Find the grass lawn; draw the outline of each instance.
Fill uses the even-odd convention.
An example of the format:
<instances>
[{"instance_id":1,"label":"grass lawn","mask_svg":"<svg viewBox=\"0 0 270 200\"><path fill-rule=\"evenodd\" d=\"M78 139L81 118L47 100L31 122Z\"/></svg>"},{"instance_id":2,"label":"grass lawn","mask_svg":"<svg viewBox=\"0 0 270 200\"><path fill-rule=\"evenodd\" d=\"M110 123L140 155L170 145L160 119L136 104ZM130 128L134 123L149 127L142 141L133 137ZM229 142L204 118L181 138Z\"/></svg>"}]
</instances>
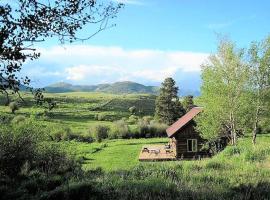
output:
<instances>
[{"instance_id":1,"label":"grass lawn","mask_svg":"<svg viewBox=\"0 0 270 200\"><path fill-rule=\"evenodd\" d=\"M122 139L114 140L108 140L101 143L91 143L91 144L76 142L67 142L65 143L68 147L71 152L75 153L77 158L82 160L84 164L83 163L83 168L86 170L97 168L101 168L106 171L125 170L130 169L139 164L138 157L142 146L147 145L160 144L164 144L168 142L168 138L153 138L149 139L130 139L126 140Z\"/></svg>"},{"instance_id":2,"label":"grass lawn","mask_svg":"<svg viewBox=\"0 0 270 200\"><path fill-rule=\"evenodd\" d=\"M147 165L152 162L144 163L140 163L138 160L139 153L143 145L164 144L168 142L168 138L152 138L148 139L131 139L125 140L121 139L115 140L109 140L99 143L95 143L65 142L64 144L75 154L77 158L82 160L84 169L93 169L99 167L106 171L112 171L130 169L139 165ZM250 167L254 167L260 169L270 169L270 134L266 135L260 135L258 138L257 144L254 148L251 143L251 138L249 137L239 139L237 147L228 146L224 151L210 159L206 159L201 161L188 161L154 162L156 166L165 165L178 165L179 163L188 165L192 165L210 166L218 163L223 166L226 162L228 168L231 167L246 169Z\"/></svg>"}]
</instances>

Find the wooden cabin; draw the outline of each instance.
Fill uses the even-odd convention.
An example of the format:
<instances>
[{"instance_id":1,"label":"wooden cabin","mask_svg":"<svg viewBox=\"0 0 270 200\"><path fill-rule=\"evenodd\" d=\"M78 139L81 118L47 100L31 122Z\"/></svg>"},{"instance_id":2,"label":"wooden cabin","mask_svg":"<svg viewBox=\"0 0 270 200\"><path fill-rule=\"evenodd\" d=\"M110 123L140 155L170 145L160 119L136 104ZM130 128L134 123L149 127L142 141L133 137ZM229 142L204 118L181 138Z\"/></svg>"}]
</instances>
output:
<instances>
[{"instance_id":1,"label":"wooden cabin","mask_svg":"<svg viewBox=\"0 0 270 200\"><path fill-rule=\"evenodd\" d=\"M170 139L170 144L175 153L176 159L199 159L210 156L210 153L206 150L202 150L202 147L205 141L196 130L195 128L196 124L194 120L195 117L201 112L202 112L202 108L200 107L194 107L166 130L167 134Z\"/></svg>"}]
</instances>

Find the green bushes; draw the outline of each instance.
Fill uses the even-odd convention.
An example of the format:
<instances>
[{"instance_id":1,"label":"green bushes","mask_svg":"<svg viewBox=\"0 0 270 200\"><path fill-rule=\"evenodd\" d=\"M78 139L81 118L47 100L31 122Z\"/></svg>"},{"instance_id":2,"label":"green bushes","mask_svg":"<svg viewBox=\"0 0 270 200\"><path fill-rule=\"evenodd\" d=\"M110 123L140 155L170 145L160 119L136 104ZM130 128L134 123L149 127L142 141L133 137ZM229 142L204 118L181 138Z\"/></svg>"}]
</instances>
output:
<instances>
[{"instance_id":1,"label":"green bushes","mask_svg":"<svg viewBox=\"0 0 270 200\"><path fill-rule=\"evenodd\" d=\"M61 148L58 144L42 143L40 143L36 149L36 159L34 163L34 167L38 169L42 172L48 175L51 174L57 174L65 172L72 170L76 167L76 163L75 163L73 158L69 156L65 150Z\"/></svg>"},{"instance_id":2,"label":"green bushes","mask_svg":"<svg viewBox=\"0 0 270 200\"><path fill-rule=\"evenodd\" d=\"M55 126L50 134L50 138L54 141L58 142L63 141L68 141L75 140L81 142L85 142L90 143L94 141L94 140L93 136L89 133L77 133L73 132L69 127L58 130Z\"/></svg>"},{"instance_id":3,"label":"green bushes","mask_svg":"<svg viewBox=\"0 0 270 200\"><path fill-rule=\"evenodd\" d=\"M42 128L38 125L32 122L26 121L28 122L16 124L16 126L7 126L1 127L0 132L0 171L9 176L17 176L20 172L21 168L26 162L30 162L30 163L34 162L36 149L40 138L39 136L43 135Z\"/></svg>"},{"instance_id":4,"label":"green bushes","mask_svg":"<svg viewBox=\"0 0 270 200\"><path fill-rule=\"evenodd\" d=\"M104 139L108 138L108 136L110 128L107 126L101 125L97 125L93 127L91 127L93 128L89 131L92 132L93 135L97 142L101 142Z\"/></svg>"},{"instance_id":5,"label":"green bushes","mask_svg":"<svg viewBox=\"0 0 270 200\"><path fill-rule=\"evenodd\" d=\"M130 135L130 131L127 123L123 120L121 120L114 122L114 124L113 129L110 135L110 138L117 139L115 138L120 138L125 139L129 138Z\"/></svg>"},{"instance_id":6,"label":"green bushes","mask_svg":"<svg viewBox=\"0 0 270 200\"><path fill-rule=\"evenodd\" d=\"M16 124L22 122L26 120L26 117L22 115L17 115L19 116L15 116L12 120L12 123Z\"/></svg>"},{"instance_id":7,"label":"green bushes","mask_svg":"<svg viewBox=\"0 0 270 200\"><path fill-rule=\"evenodd\" d=\"M10 111L11 109L12 114L15 114L15 111L19 110L19 106L17 102L11 102L9 105Z\"/></svg>"}]
</instances>

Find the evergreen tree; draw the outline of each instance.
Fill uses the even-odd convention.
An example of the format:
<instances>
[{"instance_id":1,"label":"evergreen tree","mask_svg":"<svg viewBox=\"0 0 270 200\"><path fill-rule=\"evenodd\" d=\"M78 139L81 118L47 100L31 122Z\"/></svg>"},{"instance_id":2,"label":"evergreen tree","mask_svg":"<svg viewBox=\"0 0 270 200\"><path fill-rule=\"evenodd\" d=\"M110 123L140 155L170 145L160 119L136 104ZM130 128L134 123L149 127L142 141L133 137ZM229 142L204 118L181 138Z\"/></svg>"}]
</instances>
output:
<instances>
[{"instance_id":1,"label":"evergreen tree","mask_svg":"<svg viewBox=\"0 0 270 200\"><path fill-rule=\"evenodd\" d=\"M160 89L160 93L157 99L156 100L156 117L160 119L163 122L169 125L173 123L184 114L184 111L181 102L180 103L177 93L178 95L178 88L175 84L175 81L171 78L166 78L162 84L162 86Z\"/></svg>"},{"instance_id":2,"label":"evergreen tree","mask_svg":"<svg viewBox=\"0 0 270 200\"><path fill-rule=\"evenodd\" d=\"M193 108L194 107L195 107L193 100L193 96L191 95L187 95L189 96L185 96L182 103L183 105L183 107L185 110L187 112Z\"/></svg>"}]
</instances>

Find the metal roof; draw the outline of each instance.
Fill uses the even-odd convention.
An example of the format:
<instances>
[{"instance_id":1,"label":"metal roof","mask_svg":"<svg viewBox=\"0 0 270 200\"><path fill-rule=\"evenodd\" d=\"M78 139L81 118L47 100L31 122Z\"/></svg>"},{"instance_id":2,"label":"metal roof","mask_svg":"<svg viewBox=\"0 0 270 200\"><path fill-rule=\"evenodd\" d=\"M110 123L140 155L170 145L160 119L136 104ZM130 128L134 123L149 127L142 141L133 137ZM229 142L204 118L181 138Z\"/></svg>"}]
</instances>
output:
<instances>
[{"instance_id":1,"label":"metal roof","mask_svg":"<svg viewBox=\"0 0 270 200\"><path fill-rule=\"evenodd\" d=\"M179 119L176 122L166 129L166 130L168 137L171 137L178 131L182 128L188 123L199 113L203 110L202 107L193 107L192 109Z\"/></svg>"}]
</instances>

